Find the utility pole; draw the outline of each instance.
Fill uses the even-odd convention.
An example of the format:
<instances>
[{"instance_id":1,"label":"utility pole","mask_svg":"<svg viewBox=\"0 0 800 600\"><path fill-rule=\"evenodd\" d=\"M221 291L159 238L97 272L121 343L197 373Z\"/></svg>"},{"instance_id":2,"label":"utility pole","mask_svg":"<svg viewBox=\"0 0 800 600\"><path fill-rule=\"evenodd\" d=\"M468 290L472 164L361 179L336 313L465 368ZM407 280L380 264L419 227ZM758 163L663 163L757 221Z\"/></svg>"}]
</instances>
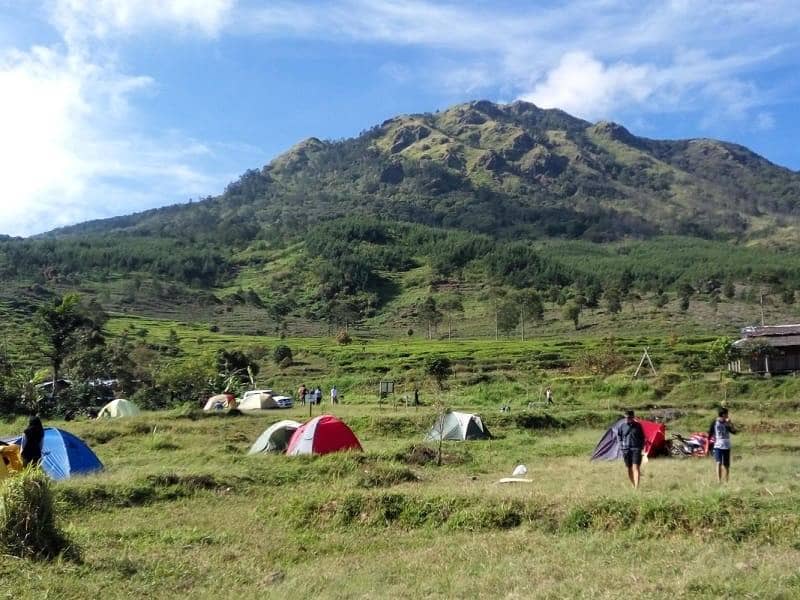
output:
<instances>
[{"instance_id":1,"label":"utility pole","mask_svg":"<svg viewBox=\"0 0 800 600\"><path fill-rule=\"evenodd\" d=\"M761 322L761 326L765 326L764 309L764 293L760 291L760 300Z\"/></svg>"}]
</instances>

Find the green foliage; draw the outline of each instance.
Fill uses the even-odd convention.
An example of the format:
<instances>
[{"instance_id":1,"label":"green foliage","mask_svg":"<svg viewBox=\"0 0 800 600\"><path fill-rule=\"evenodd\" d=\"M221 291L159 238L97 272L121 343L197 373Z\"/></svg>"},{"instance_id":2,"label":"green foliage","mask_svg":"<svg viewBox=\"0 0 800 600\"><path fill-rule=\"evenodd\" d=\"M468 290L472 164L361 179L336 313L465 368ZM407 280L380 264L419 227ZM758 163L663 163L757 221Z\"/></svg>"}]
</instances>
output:
<instances>
[{"instance_id":1,"label":"green foliage","mask_svg":"<svg viewBox=\"0 0 800 600\"><path fill-rule=\"evenodd\" d=\"M582 311L581 306L573 301L570 301L564 305L562 313L563 318L566 320L572 321L576 330L578 329L579 325L580 316Z\"/></svg>"},{"instance_id":2,"label":"green foliage","mask_svg":"<svg viewBox=\"0 0 800 600\"><path fill-rule=\"evenodd\" d=\"M425 373L435 381L439 389L444 389L444 384L453 374L452 363L450 359L444 356L432 356L425 361Z\"/></svg>"},{"instance_id":3,"label":"green foliage","mask_svg":"<svg viewBox=\"0 0 800 600\"><path fill-rule=\"evenodd\" d=\"M285 363L288 365L291 365L293 360L293 355L292 351L290 347L284 344L279 344L281 345L276 346L273 352L273 360L275 364L282 365Z\"/></svg>"}]
</instances>

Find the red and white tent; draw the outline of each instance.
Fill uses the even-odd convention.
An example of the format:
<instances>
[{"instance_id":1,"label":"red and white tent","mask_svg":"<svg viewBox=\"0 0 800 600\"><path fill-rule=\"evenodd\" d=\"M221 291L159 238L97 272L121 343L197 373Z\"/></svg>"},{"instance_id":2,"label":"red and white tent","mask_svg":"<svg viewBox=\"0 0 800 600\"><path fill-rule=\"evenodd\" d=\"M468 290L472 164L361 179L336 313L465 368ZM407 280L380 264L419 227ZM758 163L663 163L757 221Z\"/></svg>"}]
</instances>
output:
<instances>
[{"instance_id":1,"label":"red and white tent","mask_svg":"<svg viewBox=\"0 0 800 600\"><path fill-rule=\"evenodd\" d=\"M354 450L363 451L362 447L357 437L347 425L332 415L322 415L311 419L297 429L292 436L287 447L286 455L295 455L325 454L333 452L348 450Z\"/></svg>"}]
</instances>

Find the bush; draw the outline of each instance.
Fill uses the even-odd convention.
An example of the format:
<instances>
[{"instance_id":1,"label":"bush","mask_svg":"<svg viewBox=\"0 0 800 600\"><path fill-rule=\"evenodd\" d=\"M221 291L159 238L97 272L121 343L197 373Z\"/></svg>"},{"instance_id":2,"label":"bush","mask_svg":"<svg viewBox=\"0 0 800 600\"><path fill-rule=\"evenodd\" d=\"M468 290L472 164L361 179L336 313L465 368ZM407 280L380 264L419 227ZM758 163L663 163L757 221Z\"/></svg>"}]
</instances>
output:
<instances>
[{"instance_id":1,"label":"bush","mask_svg":"<svg viewBox=\"0 0 800 600\"><path fill-rule=\"evenodd\" d=\"M38 558L51 559L61 554L69 554L76 555L77 550L57 526L53 498L49 480L40 468L29 468L5 481L0 488L0 550L5 553L22 558Z\"/></svg>"},{"instance_id":2,"label":"bush","mask_svg":"<svg viewBox=\"0 0 800 600\"><path fill-rule=\"evenodd\" d=\"M340 330L337 335L336 338L337 343L341 345L347 345L351 343L352 339L349 334L346 330Z\"/></svg>"},{"instance_id":3,"label":"bush","mask_svg":"<svg viewBox=\"0 0 800 600\"><path fill-rule=\"evenodd\" d=\"M276 347L273 352L273 360L277 365L284 366L284 363L287 363L286 367L287 366L292 364L293 360L293 354L291 349L288 345L281 344Z\"/></svg>"}]
</instances>

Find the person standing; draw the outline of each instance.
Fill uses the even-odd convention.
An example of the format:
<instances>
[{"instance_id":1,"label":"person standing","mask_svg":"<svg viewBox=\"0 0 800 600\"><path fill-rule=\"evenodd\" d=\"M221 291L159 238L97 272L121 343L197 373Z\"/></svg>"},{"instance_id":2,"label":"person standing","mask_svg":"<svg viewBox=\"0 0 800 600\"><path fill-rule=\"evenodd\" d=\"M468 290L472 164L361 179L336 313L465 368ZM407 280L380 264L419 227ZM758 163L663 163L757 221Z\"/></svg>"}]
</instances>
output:
<instances>
[{"instance_id":1,"label":"person standing","mask_svg":"<svg viewBox=\"0 0 800 600\"><path fill-rule=\"evenodd\" d=\"M321 405L322 399L322 390L319 386L315 388L314 393L314 404L319 405Z\"/></svg>"},{"instance_id":2,"label":"person standing","mask_svg":"<svg viewBox=\"0 0 800 600\"><path fill-rule=\"evenodd\" d=\"M553 396L552 391L550 385L548 385L545 391L545 395L546 403L548 406L553 404Z\"/></svg>"},{"instance_id":3,"label":"person standing","mask_svg":"<svg viewBox=\"0 0 800 600\"><path fill-rule=\"evenodd\" d=\"M330 391L331 406L332 405L336 405L338 401L338 391L335 386L333 386Z\"/></svg>"},{"instance_id":4,"label":"person standing","mask_svg":"<svg viewBox=\"0 0 800 600\"><path fill-rule=\"evenodd\" d=\"M305 385L301 383L301 385L298 389L297 394L300 401L302 405L306 405L306 399L307 389Z\"/></svg>"},{"instance_id":5,"label":"person standing","mask_svg":"<svg viewBox=\"0 0 800 600\"><path fill-rule=\"evenodd\" d=\"M728 408L721 408L718 412L718 417L715 421L713 426L714 432L714 454L717 470L718 482L729 481L731 442L731 434L738 433L730 420Z\"/></svg>"},{"instance_id":6,"label":"person standing","mask_svg":"<svg viewBox=\"0 0 800 600\"><path fill-rule=\"evenodd\" d=\"M627 410L625 414L626 417L625 422L620 425L617 432L624 462L628 472L628 476L633 488L638 489L640 480L640 469L644 444L644 432L640 423L635 418L634 410Z\"/></svg>"},{"instance_id":7,"label":"person standing","mask_svg":"<svg viewBox=\"0 0 800 600\"><path fill-rule=\"evenodd\" d=\"M41 462L44 436L44 429L40 419L37 415L30 417L28 426L24 431L21 446L21 455L23 466L33 465L37 465Z\"/></svg>"}]
</instances>

